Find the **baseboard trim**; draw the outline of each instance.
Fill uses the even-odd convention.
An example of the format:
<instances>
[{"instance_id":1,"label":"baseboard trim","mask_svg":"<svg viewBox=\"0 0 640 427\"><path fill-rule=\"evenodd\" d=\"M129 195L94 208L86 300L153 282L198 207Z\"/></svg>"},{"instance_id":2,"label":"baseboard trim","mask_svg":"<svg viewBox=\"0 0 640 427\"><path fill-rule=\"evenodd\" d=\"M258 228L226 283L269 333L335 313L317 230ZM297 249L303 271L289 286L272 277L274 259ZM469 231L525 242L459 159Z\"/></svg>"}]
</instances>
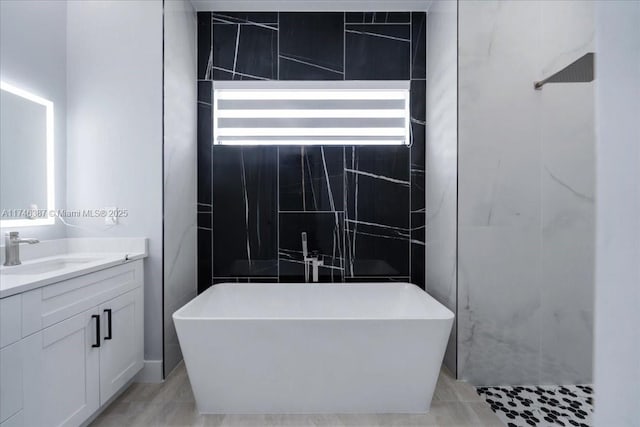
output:
<instances>
[{"instance_id":1,"label":"baseboard trim","mask_svg":"<svg viewBox=\"0 0 640 427\"><path fill-rule=\"evenodd\" d=\"M134 382L145 383L161 383L164 381L163 376L163 365L162 360L144 360L144 365L142 369L135 378Z\"/></svg>"}]
</instances>

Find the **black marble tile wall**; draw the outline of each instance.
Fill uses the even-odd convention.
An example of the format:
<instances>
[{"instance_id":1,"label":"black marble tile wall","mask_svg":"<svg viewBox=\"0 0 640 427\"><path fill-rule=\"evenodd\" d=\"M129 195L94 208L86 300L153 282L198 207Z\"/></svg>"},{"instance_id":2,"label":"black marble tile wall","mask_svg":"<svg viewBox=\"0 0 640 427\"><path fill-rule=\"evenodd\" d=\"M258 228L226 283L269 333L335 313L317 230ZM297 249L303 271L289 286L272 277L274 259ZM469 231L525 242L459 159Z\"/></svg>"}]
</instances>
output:
<instances>
[{"instance_id":1,"label":"black marble tile wall","mask_svg":"<svg viewBox=\"0 0 640 427\"><path fill-rule=\"evenodd\" d=\"M197 35L197 60L198 80L210 80L213 78L212 71L212 51L211 47L212 37L211 12L198 12Z\"/></svg>"},{"instance_id":2,"label":"black marble tile wall","mask_svg":"<svg viewBox=\"0 0 640 427\"><path fill-rule=\"evenodd\" d=\"M211 148L212 130L212 81L198 80L197 130L197 227L198 271L198 292L201 292L212 284L212 229L213 225L212 218L212 152Z\"/></svg>"},{"instance_id":3,"label":"black marble tile wall","mask_svg":"<svg viewBox=\"0 0 640 427\"><path fill-rule=\"evenodd\" d=\"M278 29L278 23L240 23L236 24L222 23L218 22L218 15L214 15L212 34L213 39L212 56L213 80L270 80L277 79Z\"/></svg>"},{"instance_id":4,"label":"black marble tile wall","mask_svg":"<svg viewBox=\"0 0 640 427\"><path fill-rule=\"evenodd\" d=\"M410 237L410 174L409 167L410 149L403 146L366 147L360 146L346 149L345 161L346 215L347 265L347 276L410 276L409 261Z\"/></svg>"},{"instance_id":5,"label":"black marble tile wall","mask_svg":"<svg viewBox=\"0 0 640 427\"><path fill-rule=\"evenodd\" d=\"M411 13L411 29L412 33L411 38L412 43L411 62L412 71L411 78L414 79L426 79L426 13Z\"/></svg>"},{"instance_id":6,"label":"black marble tile wall","mask_svg":"<svg viewBox=\"0 0 640 427\"><path fill-rule=\"evenodd\" d=\"M200 226L200 221L198 220L197 240L198 262L197 281L198 279L198 293L204 292L212 283L212 270L211 272L212 264L212 253L211 249L212 237L212 233L211 229L205 229Z\"/></svg>"},{"instance_id":7,"label":"black marble tile wall","mask_svg":"<svg viewBox=\"0 0 640 427\"><path fill-rule=\"evenodd\" d=\"M344 147L303 146L295 147L284 146L279 148L279 208L281 212L292 211L304 212L325 211L343 211L344 166Z\"/></svg>"},{"instance_id":8,"label":"black marble tile wall","mask_svg":"<svg viewBox=\"0 0 640 427\"><path fill-rule=\"evenodd\" d=\"M279 282L277 277L232 277L234 278L225 277L219 278L214 276L213 280L213 284L224 283L277 283Z\"/></svg>"},{"instance_id":9,"label":"black marble tile wall","mask_svg":"<svg viewBox=\"0 0 640 427\"><path fill-rule=\"evenodd\" d=\"M198 268L199 292L216 283L298 282L304 279L301 233L307 233L308 248L325 262L319 271L320 282L410 281L424 288L425 270L425 161L426 15L422 12L359 12L303 13L199 12L198 17ZM211 89L213 80L411 80L411 146L365 147L306 146L238 147L212 145Z\"/></svg>"},{"instance_id":10,"label":"black marble tile wall","mask_svg":"<svg viewBox=\"0 0 640 427\"><path fill-rule=\"evenodd\" d=\"M411 24L345 24L345 80L410 80Z\"/></svg>"},{"instance_id":11,"label":"black marble tile wall","mask_svg":"<svg viewBox=\"0 0 640 427\"><path fill-rule=\"evenodd\" d=\"M280 13L280 28L279 51L280 80L344 80L344 13L299 13L291 12L289 13Z\"/></svg>"},{"instance_id":12,"label":"black marble tile wall","mask_svg":"<svg viewBox=\"0 0 640 427\"><path fill-rule=\"evenodd\" d=\"M411 101L411 130L412 142L410 156L411 213L410 221L411 237L411 243L410 247L411 257L410 266L412 282L419 284L424 288L426 275L425 269L426 215L425 195L426 189L426 160L425 156L426 120L426 13L411 13L411 20Z\"/></svg>"},{"instance_id":13,"label":"black marble tile wall","mask_svg":"<svg viewBox=\"0 0 640 427\"><path fill-rule=\"evenodd\" d=\"M215 146L213 150L213 261L213 277L278 277L278 242L277 205L278 201L277 182L277 146L249 147Z\"/></svg>"},{"instance_id":14,"label":"black marble tile wall","mask_svg":"<svg viewBox=\"0 0 640 427\"><path fill-rule=\"evenodd\" d=\"M278 12L212 12L211 15L213 23L254 24L263 24L269 26L277 26L278 22Z\"/></svg>"},{"instance_id":15,"label":"black marble tile wall","mask_svg":"<svg viewBox=\"0 0 640 427\"><path fill-rule=\"evenodd\" d=\"M411 23L411 12L347 12L345 15L345 23L358 23L362 24L369 23L405 23L403 24ZM416 14L420 16L420 13Z\"/></svg>"}]
</instances>

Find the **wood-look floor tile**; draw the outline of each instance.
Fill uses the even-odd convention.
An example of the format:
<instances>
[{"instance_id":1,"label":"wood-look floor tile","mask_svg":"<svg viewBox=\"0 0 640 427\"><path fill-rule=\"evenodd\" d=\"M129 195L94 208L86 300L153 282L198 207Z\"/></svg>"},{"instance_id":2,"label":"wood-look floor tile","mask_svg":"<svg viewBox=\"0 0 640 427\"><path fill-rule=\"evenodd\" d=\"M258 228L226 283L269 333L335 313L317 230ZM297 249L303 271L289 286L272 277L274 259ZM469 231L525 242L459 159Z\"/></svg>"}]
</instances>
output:
<instances>
[{"instance_id":1,"label":"wood-look floor tile","mask_svg":"<svg viewBox=\"0 0 640 427\"><path fill-rule=\"evenodd\" d=\"M447 368L443 366L439 376L438 383L434 397L439 394L439 398L446 397L442 399L437 400L467 402L485 402L476 391L475 387L466 382L455 379ZM455 396L449 396L452 391Z\"/></svg>"},{"instance_id":2,"label":"wood-look floor tile","mask_svg":"<svg viewBox=\"0 0 640 427\"><path fill-rule=\"evenodd\" d=\"M141 426L164 427L463 427L467 426L488 427L497 427L503 425L485 402L475 393L475 389L467 383L458 381L445 369L441 370L430 411L426 414L335 414L285 415L202 415L198 413L187 373L183 363L172 372L163 384L133 384L104 411L90 426L95 427L137 427Z\"/></svg>"}]
</instances>

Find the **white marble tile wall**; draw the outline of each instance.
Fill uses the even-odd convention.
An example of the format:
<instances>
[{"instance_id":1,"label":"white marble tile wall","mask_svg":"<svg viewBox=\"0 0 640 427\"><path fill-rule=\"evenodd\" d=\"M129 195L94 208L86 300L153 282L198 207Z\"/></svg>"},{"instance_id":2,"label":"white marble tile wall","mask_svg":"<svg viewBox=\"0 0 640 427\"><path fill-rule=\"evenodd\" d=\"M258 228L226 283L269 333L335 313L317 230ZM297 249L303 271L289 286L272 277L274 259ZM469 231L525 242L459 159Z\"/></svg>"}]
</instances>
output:
<instances>
[{"instance_id":1,"label":"white marble tile wall","mask_svg":"<svg viewBox=\"0 0 640 427\"><path fill-rule=\"evenodd\" d=\"M164 38L165 44L164 67L164 205L164 367L166 376L174 369L182 357L172 317L173 313L197 294L196 271L196 131L196 84L192 77L196 74L196 16L190 3L184 0L164 3Z\"/></svg>"},{"instance_id":2,"label":"white marble tile wall","mask_svg":"<svg viewBox=\"0 0 640 427\"><path fill-rule=\"evenodd\" d=\"M456 307L456 223L457 185L457 2L435 2L427 14L427 93L426 186L427 225L426 234L426 290L455 313ZM445 356L445 364L455 375L456 369L456 328L454 324Z\"/></svg>"},{"instance_id":3,"label":"white marble tile wall","mask_svg":"<svg viewBox=\"0 0 640 427\"><path fill-rule=\"evenodd\" d=\"M591 381L594 220L594 160L593 83L548 84L540 91L533 90L533 82L548 76L593 49L593 6L591 2L573 1L544 2L532 1L461 1L459 8L459 202L458 315L458 376L479 385L538 383L581 383Z\"/></svg>"},{"instance_id":4,"label":"white marble tile wall","mask_svg":"<svg viewBox=\"0 0 640 427\"><path fill-rule=\"evenodd\" d=\"M542 210L542 232L540 293L541 297L540 383L591 383L594 288L595 207L594 203L595 183L594 84L545 85L542 96L542 174L541 178Z\"/></svg>"}]
</instances>

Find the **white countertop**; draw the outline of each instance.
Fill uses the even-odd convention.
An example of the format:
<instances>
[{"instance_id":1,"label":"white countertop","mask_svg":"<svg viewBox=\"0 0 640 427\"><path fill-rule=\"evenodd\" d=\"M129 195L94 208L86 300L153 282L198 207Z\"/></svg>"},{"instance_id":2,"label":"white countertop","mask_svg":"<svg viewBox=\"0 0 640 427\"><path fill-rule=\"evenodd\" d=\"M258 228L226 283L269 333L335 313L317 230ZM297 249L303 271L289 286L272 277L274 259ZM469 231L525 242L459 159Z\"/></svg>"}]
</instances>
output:
<instances>
[{"instance_id":1,"label":"white countertop","mask_svg":"<svg viewBox=\"0 0 640 427\"><path fill-rule=\"evenodd\" d=\"M35 245L21 246L21 256L22 264L17 266L0 266L0 298L6 297L107 268L145 258L148 254L146 238L109 238L105 239L95 238L93 239L64 239L45 241ZM27 271L31 267L47 263L58 263L63 267L40 273ZM4 247L0 247L1 254L0 261L4 262Z\"/></svg>"}]
</instances>

